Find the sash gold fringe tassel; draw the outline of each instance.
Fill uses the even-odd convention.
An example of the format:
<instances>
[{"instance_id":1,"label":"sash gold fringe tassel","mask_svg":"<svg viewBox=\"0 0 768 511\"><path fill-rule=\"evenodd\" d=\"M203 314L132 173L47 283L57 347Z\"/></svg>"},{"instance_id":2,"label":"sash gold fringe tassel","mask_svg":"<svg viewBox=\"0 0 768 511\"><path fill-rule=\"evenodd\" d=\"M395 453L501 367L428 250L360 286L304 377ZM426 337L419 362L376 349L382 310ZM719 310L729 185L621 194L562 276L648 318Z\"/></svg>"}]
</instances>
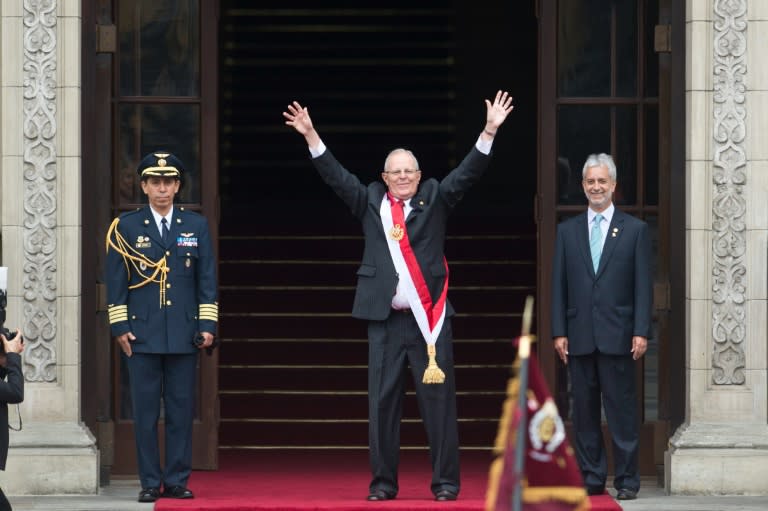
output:
<instances>
[{"instance_id":1,"label":"sash gold fringe tassel","mask_svg":"<svg viewBox=\"0 0 768 511\"><path fill-rule=\"evenodd\" d=\"M445 374L438 366L436 362L436 346L428 343L427 348L429 359L428 365L423 376L422 383L427 384L442 384L445 380Z\"/></svg>"}]
</instances>

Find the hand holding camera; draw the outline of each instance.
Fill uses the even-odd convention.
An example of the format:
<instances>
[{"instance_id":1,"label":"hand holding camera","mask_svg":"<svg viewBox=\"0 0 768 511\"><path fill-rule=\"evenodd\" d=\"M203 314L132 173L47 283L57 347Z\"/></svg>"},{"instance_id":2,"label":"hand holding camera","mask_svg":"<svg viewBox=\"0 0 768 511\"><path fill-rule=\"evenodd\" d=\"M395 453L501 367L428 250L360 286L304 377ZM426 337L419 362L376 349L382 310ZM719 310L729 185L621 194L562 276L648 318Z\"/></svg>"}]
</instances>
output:
<instances>
[{"instance_id":1,"label":"hand holding camera","mask_svg":"<svg viewBox=\"0 0 768 511\"><path fill-rule=\"evenodd\" d=\"M7 328L3 327L0 330L0 339L2 342L2 353L21 353L24 349L23 337L19 329L14 332L10 332Z\"/></svg>"},{"instance_id":2,"label":"hand holding camera","mask_svg":"<svg viewBox=\"0 0 768 511\"><path fill-rule=\"evenodd\" d=\"M21 353L24 347L23 343L23 339L19 330L12 332L4 326L6 318L7 294L7 279L8 267L0 267L0 348L3 354L8 353Z\"/></svg>"}]
</instances>

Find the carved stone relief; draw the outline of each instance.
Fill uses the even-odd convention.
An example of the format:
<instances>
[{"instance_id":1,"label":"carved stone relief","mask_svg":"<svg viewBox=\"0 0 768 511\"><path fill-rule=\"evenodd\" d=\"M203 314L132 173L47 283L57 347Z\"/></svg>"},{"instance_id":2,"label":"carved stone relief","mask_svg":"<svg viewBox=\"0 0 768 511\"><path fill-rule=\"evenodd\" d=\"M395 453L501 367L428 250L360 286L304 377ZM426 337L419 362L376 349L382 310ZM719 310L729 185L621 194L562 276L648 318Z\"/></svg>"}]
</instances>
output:
<instances>
[{"instance_id":1,"label":"carved stone relief","mask_svg":"<svg viewBox=\"0 0 768 511\"><path fill-rule=\"evenodd\" d=\"M745 95L747 24L747 0L714 0L714 127L713 182L714 190L712 206L713 218L713 350L712 355L713 383L719 385L741 385L745 383L746 293L746 267L744 262L746 247L746 230L745 221L746 203L743 193L746 183L745 122L746 112Z\"/></svg>"},{"instance_id":2,"label":"carved stone relief","mask_svg":"<svg viewBox=\"0 0 768 511\"><path fill-rule=\"evenodd\" d=\"M55 342L57 330L56 320L57 302L56 270L57 228L56 220L57 204L56 153L55 138L57 130L56 119L56 16L57 0L23 0L23 49L24 53L23 66L24 77L23 86L23 175L24 179L23 204L23 290L22 294L23 314L23 331L26 343L24 360L26 380L48 382L56 381L56 355Z\"/></svg>"}]
</instances>

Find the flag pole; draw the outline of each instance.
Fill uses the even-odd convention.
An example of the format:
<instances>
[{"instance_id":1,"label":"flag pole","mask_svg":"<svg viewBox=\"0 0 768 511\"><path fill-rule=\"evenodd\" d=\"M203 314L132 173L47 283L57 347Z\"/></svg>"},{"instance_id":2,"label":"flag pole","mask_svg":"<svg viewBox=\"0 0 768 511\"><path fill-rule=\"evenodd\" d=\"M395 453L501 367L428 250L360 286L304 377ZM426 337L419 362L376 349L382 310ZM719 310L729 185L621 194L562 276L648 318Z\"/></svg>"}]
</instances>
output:
<instances>
[{"instance_id":1,"label":"flag pole","mask_svg":"<svg viewBox=\"0 0 768 511\"><path fill-rule=\"evenodd\" d=\"M515 487L512 497L512 511L522 511L522 501L524 462L525 458L527 431L527 396L530 347L531 342L530 331L532 319L534 298L529 295L526 299L522 322L522 329L518 349L518 357L520 362L519 377L518 409L521 415L516 434L516 441L514 475Z\"/></svg>"}]
</instances>

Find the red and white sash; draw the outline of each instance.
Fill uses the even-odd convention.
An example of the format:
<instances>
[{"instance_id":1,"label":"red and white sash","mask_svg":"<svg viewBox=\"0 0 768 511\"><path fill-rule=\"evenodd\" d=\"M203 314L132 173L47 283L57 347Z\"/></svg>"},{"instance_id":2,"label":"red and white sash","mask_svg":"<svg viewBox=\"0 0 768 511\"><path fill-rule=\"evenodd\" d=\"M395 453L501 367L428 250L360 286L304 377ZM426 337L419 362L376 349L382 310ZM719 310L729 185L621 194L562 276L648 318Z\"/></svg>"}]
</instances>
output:
<instances>
[{"instance_id":1,"label":"red and white sash","mask_svg":"<svg viewBox=\"0 0 768 511\"><path fill-rule=\"evenodd\" d=\"M438 300L433 304L430 293L421 270L410 243L405 225L403 208L395 205L396 200L388 193L383 197L380 212L384 232L392 259L396 270L399 276L399 284L405 294L418 325L427 344L434 346L440 333L445 317L445 307L448 285L448 265L444 259L446 274L444 285Z\"/></svg>"}]
</instances>

